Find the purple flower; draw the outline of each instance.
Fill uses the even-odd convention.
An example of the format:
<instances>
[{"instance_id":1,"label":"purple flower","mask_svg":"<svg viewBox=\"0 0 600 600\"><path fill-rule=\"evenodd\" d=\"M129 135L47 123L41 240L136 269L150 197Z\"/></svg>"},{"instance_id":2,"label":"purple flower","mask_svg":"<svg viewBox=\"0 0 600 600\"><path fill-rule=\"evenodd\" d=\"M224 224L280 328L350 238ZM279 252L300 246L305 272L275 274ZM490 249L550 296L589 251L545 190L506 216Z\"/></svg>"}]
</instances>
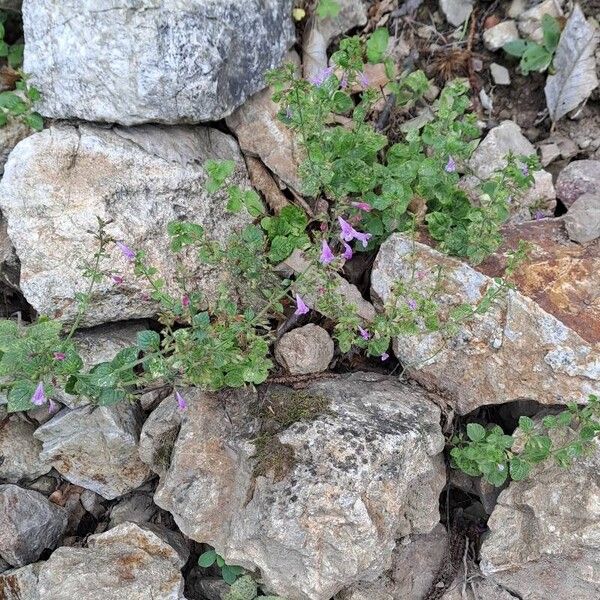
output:
<instances>
[{"instance_id":1,"label":"purple flower","mask_svg":"<svg viewBox=\"0 0 600 600\"><path fill-rule=\"evenodd\" d=\"M66 357L65 353L61 352L54 352L53 354L53 358L58 361L64 361Z\"/></svg>"},{"instance_id":2,"label":"purple flower","mask_svg":"<svg viewBox=\"0 0 600 600\"><path fill-rule=\"evenodd\" d=\"M380 358L382 362L387 360L389 358L389 354L386 352L384 352L380 357Z\"/></svg>"},{"instance_id":3,"label":"purple flower","mask_svg":"<svg viewBox=\"0 0 600 600\"><path fill-rule=\"evenodd\" d=\"M117 240L116 244L119 249L125 258L131 261L135 260L135 253L133 250L123 243Z\"/></svg>"},{"instance_id":4,"label":"purple flower","mask_svg":"<svg viewBox=\"0 0 600 600\"><path fill-rule=\"evenodd\" d=\"M181 302L183 307L189 307L190 303L190 299L188 295L183 295Z\"/></svg>"},{"instance_id":5,"label":"purple flower","mask_svg":"<svg viewBox=\"0 0 600 600\"><path fill-rule=\"evenodd\" d=\"M447 163L444 168L447 173L454 173L456 170L456 163L454 159L450 156Z\"/></svg>"},{"instance_id":6,"label":"purple flower","mask_svg":"<svg viewBox=\"0 0 600 600\"><path fill-rule=\"evenodd\" d=\"M522 165L520 168L522 173L524 176L528 176L529 174L529 169L527 165Z\"/></svg>"},{"instance_id":7,"label":"purple flower","mask_svg":"<svg viewBox=\"0 0 600 600\"><path fill-rule=\"evenodd\" d=\"M31 398L31 401L34 405L39 406L43 405L46 401L46 397L45 395L43 382L39 382L34 393Z\"/></svg>"},{"instance_id":8,"label":"purple flower","mask_svg":"<svg viewBox=\"0 0 600 600\"><path fill-rule=\"evenodd\" d=\"M341 79L340 84L340 88L344 90L348 87L348 80L347 75L348 74L344 73Z\"/></svg>"},{"instance_id":9,"label":"purple flower","mask_svg":"<svg viewBox=\"0 0 600 600\"><path fill-rule=\"evenodd\" d=\"M412 310L416 310L417 306L417 304L415 300L411 298L407 302L407 304L411 311Z\"/></svg>"},{"instance_id":10,"label":"purple flower","mask_svg":"<svg viewBox=\"0 0 600 600\"><path fill-rule=\"evenodd\" d=\"M296 305L297 307L295 312L293 313L296 315L301 315L306 314L308 313L310 309L309 308L305 303L299 294L296 294Z\"/></svg>"},{"instance_id":11,"label":"purple flower","mask_svg":"<svg viewBox=\"0 0 600 600\"><path fill-rule=\"evenodd\" d=\"M114 275L112 277L113 282L117 285L119 285L123 283L124 281L124 276Z\"/></svg>"},{"instance_id":12,"label":"purple flower","mask_svg":"<svg viewBox=\"0 0 600 600\"><path fill-rule=\"evenodd\" d=\"M53 415L54 414L60 409L60 405L52 400L53 399L49 399L49 403L48 410L49 414Z\"/></svg>"},{"instance_id":13,"label":"purple flower","mask_svg":"<svg viewBox=\"0 0 600 600\"><path fill-rule=\"evenodd\" d=\"M544 214L542 211L538 210L535 212L534 219L538 221L543 219L545 215Z\"/></svg>"},{"instance_id":14,"label":"purple flower","mask_svg":"<svg viewBox=\"0 0 600 600\"><path fill-rule=\"evenodd\" d=\"M342 241L344 248L344 253L343 251L342 257L346 260L351 260L353 255L352 249L349 244L345 243L347 242Z\"/></svg>"},{"instance_id":15,"label":"purple flower","mask_svg":"<svg viewBox=\"0 0 600 600\"><path fill-rule=\"evenodd\" d=\"M338 217L338 221L340 225L341 229L341 237L343 241L348 242L354 239L360 240L364 248L368 245L368 241L372 236L368 233L363 233L356 230L346 221L342 217Z\"/></svg>"},{"instance_id":16,"label":"purple flower","mask_svg":"<svg viewBox=\"0 0 600 600\"><path fill-rule=\"evenodd\" d=\"M327 242L327 240L323 239L322 244L322 251L319 259L322 264L327 264L331 263L334 259L334 255L330 247Z\"/></svg>"},{"instance_id":17,"label":"purple flower","mask_svg":"<svg viewBox=\"0 0 600 600\"><path fill-rule=\"evenodd\" d=\"M285 115L287 119L291 119L293 114L290 106L289 105L286 109Z\"/></svg>"},{"instance_id":18,"label":"purple flower","mask_svg":"<svg viewBox=\"0 0 600 600\"><path fill-rule=\"evenodd\" d=\"M186 410L188 406L186 401L183 396L182 396L178 390L175 390L175 397L177 401L179 410L182 411Z\"/></svg>"},{"instance_id":19,"label":"purple flower","mask_svg":"<svg viewBox=\"0 0 600 600\"><path fill-rule=\"evenodd\" d=\"M332 75L334 71L334 67L332 66L320 70L319 72L309 78L310 83L311 83L317 87L319 87L325 83L328 78Z\"/></svg>"},{"instance_id":20,"label":"purple flower","mask_svg":"<svg viewBox=\"0 0 600 600\"><path fill-rule=\"evenodd\" d=\"M372 209L371 205L365 202L351 202L352 206L366 212L370 212Z\"/></svg>"},{"instance_id":21,"label":"purple flower","mask_svg":"<svg viewBox=\"0 0 600 600\"><path fill-rule=\"evenodd\" d=\"M361 337L366 340L370 339L371 336L369 331L366 329L364 329L360 326L358 326L359 332Z\"/></svg>"},{"instance_id":22,"label":"purple flower","mask_svg":"<svg viewBox=\"0 0 600 600\"><path fill-rule=\"evenodd\" d=\"M369 80L365 72L360 72L358 75L358 80L360 84L363 88L365 88L369 86Z\"/></svg>"}]
</instances>

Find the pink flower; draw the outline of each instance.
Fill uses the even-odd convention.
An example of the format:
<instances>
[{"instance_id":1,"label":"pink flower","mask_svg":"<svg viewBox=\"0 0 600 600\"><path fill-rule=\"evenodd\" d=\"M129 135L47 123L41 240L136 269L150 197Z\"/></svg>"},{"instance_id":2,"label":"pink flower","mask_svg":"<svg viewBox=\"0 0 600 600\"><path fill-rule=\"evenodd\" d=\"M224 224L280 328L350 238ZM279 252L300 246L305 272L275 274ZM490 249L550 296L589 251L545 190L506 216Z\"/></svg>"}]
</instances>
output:
<instances>
[{"instance_id":1,"label":"pink flower","mask_svg":"<svg viewBox=\"0 0 600 600\"><path fill-rule=\"evenodd\" d=\"M31 398L32 404L39 406L43 405L46 401L45 391L44 390L44 386L42 382L39 382L34 393Z\"/></svg>"},{"instance_id":2,"label":"pink flower","mask_svg":"<svg viewBox=\"0 0 600 600\"><path fill-rule=\"evenodd\" d=\"M321 71L314 75L309 78L310 83L311 83L317 87L319 87L325 83L329 77L333 74L334 70L333 66L319 70Z\"/></svg>"},{"instance_id":3,"label":"pink flower","mask_svg":"<svg viewBox=\"0 0 600 600\"><path fill-rule=\"evenodd\" d=\"M456 170L456 163L454 159L450 156L446 165L444 168L447 173L454 173Z\"/></svg>"},{"instance_id":4,"label":"pink flower","mask_svg":"<svg viewBox=\"0 0 600 600\"><path fill-rule=\"evenodd\" d=\"M382 362L387 360L389 358L389 354L386 352L384 352L380 357L380 358Z\"/></svg>"},{"instance_id":5,"label":"pink flower","mask_svg":"<svg viewBox=\"0 0 600 600\"><path fill-rule=\"evenodd\" d=\"M296 305L297 307L295 312L293 313L296 315L300 315L307 314L310 310L303 300L300 296L301 295L296 294Z\"/></svg>"},{"instance_id":6,"label":"pink flower","mask_svg":"<svg viewBox=\"0 0 600 600\"><path fill-rule=\"evenodd\" d=\"M131 261L135 260L135 252L130 248L122 242L118 241L115 243L125 258Z\"/></svg>"},{"instance_id":7,"label":"pink flower","mask_svg":"<svg viewBox=\"0 0 600 600\"><path fill-rule=\"evenodd\" d=\"M331 263L334 259L334 255L325 238L322 242L322 250L319 261L323 264L327 264Z\"/></svg>"},{"instance_id":8,"label":"pink flower","mask_svg":"<svg viewBox=\"0 0 600 600\"><path fill-rule=\"evenodd\" d=\"M357 208L366 212L370 212L372 209L371 205L365 202L351 202L351 205L356 208Z\"/></svg>"},{"instance_id":9,"label":"pink flower","mask_svg":"<svg viewBox=\"0 0 600 600\"><path fill-rule=\"evenodd\" d=\"M369 80L365 72L360 72L358 75L358 80L360 84L363 88L365 88L369 86Z\"/></svg>"},{"instance_id":10,"label":"pink flower","mask_svg":"<svg viewBox=\"0 0 600 600\"><path fill-rule=\"evenodd\" d=\"M60 361L64 361L66 357L65 353L61 352L54 352L53 357L55 360Z\"/></svg>"},{"instance_id":11,"label":"pink flower","mask_svg":"<svg viewBox=\"0 0 600 600\"><path fill-rule=\"evenodd\" d=\"M542 211L538 210L535 214L534 217L537 221L541 220L544 218L544 214Z\"/></svg>"},{"instance_id":12,"label":"pink flower","mask_svg":"<svg viewBox=\"0 0 600 600\"><path fill-rule=\"evenodd\" d=\"M371 336L369 331L366 329L364 329L360 326L358 326L359 332L361 337L366 340L370 339Z\"/></svg>"},{"instance_id":13,"label":"pink flower","mask_svg":"<svg viewBox=\"0 0 600 600\"><path fill-rule=\"evenodd\" d=\"M188 406L186 401L179 391L175 389L175 397L177 401L179 410L182 411L186 410Z\"/></svg>"},{"instance_id":14,"label":"pink flower","mask_svg":"<svg viewBox=\"0 0 600 600\"><path fill-rule=\"evenodd\" d=\"M412 310L416 310L417 306L417 304L415 300L411 298L407 302L407 304L411 311Z\"/></svg>"},{"instance_id":15,"label":"pink flower","mask_svg":"<svg viewBox=\"0 0 600 600\"><path fill-rule=\"evenodd\" d=\"M372 237L371 234L367 233L363 233L356 231L354 231L354 238L358 240L362 243L362 244L365 249L368 245L368 240Z\"/></svg>"},{"instance_id":16,"label":"pink flower","mask_svg":"<svg viewBox=\"0 0 600 600\"><path fill-rule=\"evenodd\" d=\"M344 90L345 89L348 87L348 80L347 75L348 74L344 73L341 79L340 84L340 88Z\"/></svg>"},{"instance_id":17,"label":"pink flower","mask_svg":"<svg viewBox=\"0 0 600 600\"><path fill-rule=\"evenodd\" d=\"M60 405L52 400L53 399L49 399L49 403L48 410L49 414L53 415L54 414L60 409Z\"/></svg>"},{"instance_id":18,"label":"pink flower","mask_svg":"<svg viewBox=\"0 0 600 600\"><path fill-rule=\"evenodd\" d=\"M353 255L352 249L349 244L345 243L347 242L342 241L344 248L344 253L343 251L342 257L346 260L351 260Z\"/></svg>"},{"instance_id":19,"label":"pink flower","mask_svg":"<svg viewBox=\"0 0 600 600\"><path fill-rule=\"evenodd\" d=\"M113 282L117 285L119 285L123 283L124 281L124 276L114 275L112 277Z\"/></svg>"},{"instance_id":20,"label":"pink flower","mask_svg":"<svg viewBox=\"0 0 600 600\"><path fill-rule=\"evenodd\" d=\"M181 302L183 307L189 307L190 303L190 299L188 295L183 295Z\"/></svg>"},{"instance_id":21,"label":"pink flower","mask_svg":"<svg viewBox=\"0 0 600 600\"><path fill-rule=\"evenodd\" d=\"M356 230L346 221L342 217L338 217L338 221L340 225L341 231L341 237L343 241L348 242L354 239L358 240L362 243L363 247L367 247L368 241L372 236L368 233L363 233Z\"/></svg>"}]
</instances>

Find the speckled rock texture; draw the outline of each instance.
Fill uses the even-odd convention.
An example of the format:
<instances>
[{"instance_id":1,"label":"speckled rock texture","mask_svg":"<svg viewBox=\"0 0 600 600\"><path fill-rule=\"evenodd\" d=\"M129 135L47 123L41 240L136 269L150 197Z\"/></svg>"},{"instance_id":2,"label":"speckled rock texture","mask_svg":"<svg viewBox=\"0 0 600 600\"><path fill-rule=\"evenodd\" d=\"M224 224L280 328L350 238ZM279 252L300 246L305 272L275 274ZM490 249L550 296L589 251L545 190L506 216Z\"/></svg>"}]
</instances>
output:
<instances>
[{"instance_id":1,"label":"speckled rock texture","mask_svg":"<svg viewBox=\"0 0 600 600\"><path fill-rule=\"evenodd\" d=\"M43 563L39 562L15 569L11 569L0 574L0 597L3 600L41 600L38 593L37 584L40 569Z\"/></svg>"},{"instance_id":2,"label":"speckled rock texture","mask_svg":"<svg viewBox=\"0 0 600 600\"><path fill-rule=\"evenodd\" d=\"M417 387L405 386L394 379L362 372L332 380L323 380L299 391L273 385L260 391L260 399L249 392L238 391L215 396L187 389L188 408L184 415L168 469L155 494L155 503L171 512L184 535L211 545L231 564L239 564L251 570L259 568L267 590L295 600L328 600L339 590L361 580L373 581L388 567L397 538L431 531L439 521L438 498L445 481L445 469L441 453L445 442L439 426L440 411L428 395ZM302 403L319 407L319 412L305 418L289 419L280 431L268 429L270 419L258 419L257 414L277 414L280 406L292 411ZM256 406L267 407L264 413L257 412Z\"/></svg>"},{"instance_id":3,"label":"speckled rock texture","mask_svg":"<svg viewBox=\"0 0 600 600\"><path fill-rule=\"evenodd\" d=\"M0 184L0 207L8 224L8 232L21 262L21 288L28 301L39 313L71 322L78 310L74 295L87 289L88 281L81 276L81 265L92 259L98 245L93 233L97 228L97 216L111 223L106 232L135 250L145 250L148 262L156 267L172 286L177 272L175 255L170 251L166 227L171 220L186 220L201 223L214 239L223 239L234 229L251 221L247 213L227 214L225 192L209 196L204 189L206 174L201 165L208 159L232 159L239 163L233 180L242 185L248 185L245 167L237 145L232 137L210 128L149 126L127 128L58 124L27 138L12 151ZM132 265L112 244L102 265L113 275L124 278L121 284L107 277L96 285L92 301L80 324L85 327L109 322L153 316L158 305L149 299L150 288L133 275ZM199 265L195 254L191 251L184 261L197 277L200 290L213 299L218 280L223 275Z\"/></svg>"},{"instance_id":4,"label":"speckled rock texture","mask_svg":"<svg viewBox=\"0 0 600 600\"><path fill-rule=\"evenodd\" d=\"M563 404L567 402L586 402L589 394L597 392L600 385L600 346L596 343L590 343L554 316L545 311L535 302L517 291L510 290L505 300L493 304L488 311L460 323L458 332L445 340L440 332L398 337L394 342L394 351L401 362L407 365L409 374L426 387L438 392L462 415L483 405L530 399L545 404ZM413 268L430 276L419 282L422 290L435 285L438 267L443 269L443 292L439 298L443 322L453 307L463 304L477 305L492 283L491 279L462 262L444 255L429 247L397 234L390 237L381 247L372 272L372 298L381 304L389 300L392 287L397 280L410 280Z\"/></svg>"},{"instance_id":5,"label":"speckled rock texture","mask_svg":"<svg viewBox=\"0 0 600 600\"><path fill-rule=\"evenodd\" d=\"M19 567L37 561L45 549L52 549L59 543L65 531L67 524L67 511L46 499L41 493L10 484L0 485L0 555L10 566Z\"/></svg>"},{"instance_id":6,"label":"speckled rock texture","mask_svg":"<svg viewBox=\"0 0 600 600\"><path fill-rule=\"evenodd\" d=\"M315 324L310 323L304 326L294 329L283 335L276 345L275 350L275 356L280 365L286 368L291 375L300 374L318 373L327 370L334 354L334 343L326 330Z\"/></svg>"},{"instance_id":7,"label":"speckled rock texture","mask_svg":"<svg viewBox=\"0 0 600 600\"><path fill-rule=\"evenodd\" d=\"M600 594L600 458L600 443L596 440L595 447L588 455L576 458L570 468L564 469L549 461L539 464L525 481L513 482L500 494L497 505L488 522L489 532L481 548L481 568L483 573L498 582L524 600L561 600L598 598ZM560 435L553 431L556 444L564 443L566 438L561 441Z\"/></svg>"},{"instance_id":8,"label":"speckled rock texture","mask_svg":"<svg viewBox=\"0 0 600 600\"><path fill-rule=\"evenodd\" d=\"M34 564L35 573L25 567L4 577L4 586L18 585L20 590L26 591L27 595L17 596L13 600L142 600L185 600L183 593L184 582L180 570L186 561L155 528L141 527L132 523L124 523L102 534L93 535L88 538L87 548L62 547L55 551L46 562ZM0 575L0 592L2 592L3 579Z\"/></svg>"},{"instance_id":9,"label":"speckled rock texture","mask_svg":"<svg viewBox=\"0 0 600 600\"><path fill-rule=\"evenodd\" d=\"M218 120L229 114L248 97L263 88L266 71L279 65L295 37L291 14L293 0L179 0L175 2L163 0L128 0L116 3L112 0L31 0L24 5L23 17L26 42L24 70L32 75L32 83L43 93L39 109L44 116L56 118L72 118L129 125L151 122L171 124Z\"/></svg>"},{"instance_id":10,"label":"speckled rock texture","mask_svg":"<svg viewBox=\"0 0 600 600\"><path fill-rule=\"evenodd\" d=\"M72 410L64 409L35 431L35 437L43 443L42 459L48 461L70 482L95 492L107 499L113 499L133 490L143 484L151 475L150 469L140 460L138 453L139 436L142 424L142 413L138 405L123 402L114 406L104 407L86 406Z\"/></svg>"},{"instance_id":11,"label":"speckled rock texture","mask_svg":"<svg viewBox=\"0 0 600 600\"><path fill-rule=\"evenodd\" d=\"M571 162L563 169L559 173L556 184L557 197L564 203L566 207L570 207L580 196L586 193L597 193L600 188L600 160L576 160Z\"/></svg>"}]
</instances>

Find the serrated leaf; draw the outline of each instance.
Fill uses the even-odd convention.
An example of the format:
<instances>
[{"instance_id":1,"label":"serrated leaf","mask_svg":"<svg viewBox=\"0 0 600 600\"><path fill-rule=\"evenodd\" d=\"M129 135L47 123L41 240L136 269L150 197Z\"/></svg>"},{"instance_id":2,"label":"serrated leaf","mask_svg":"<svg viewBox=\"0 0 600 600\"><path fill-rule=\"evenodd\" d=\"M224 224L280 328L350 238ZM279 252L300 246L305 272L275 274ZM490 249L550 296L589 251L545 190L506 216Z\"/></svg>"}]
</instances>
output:
<instances>
[{"instance_id":1,"label":"serrated leaf","mask_svg":"<svg viewBox=\"0 0 600 600\"><path fill-rule=\"evenodd\" d=\"M157 332L150 330L144 330L137 333L136 340L137 345L141 350L146 351L151 351L158 350L160 346L160 336Z\"/></svg>"},{"instance_id":2,"label":"serrated leaf","mask_svg":"<svg viewBox=\"0 0 600 600\"><path fill-rule=\"evenodd\" d=\"M485 437L486 433L485 429L482 425L475 423L469 423L467 426L467 435L469 439L475 442L482 441Z\"/></svg>"},{"instance_id":3,"label":"serrated leaf","mask_svg":"<svg viewBox=\"0 0 600 600\"><path fill-rule=\"evenodd\" d=\"M570 17L560 38L554 59L555 74L548 76L545 91L547 105L551 119L556 121L583 103L598 85L598 78L596 72L595 50L598 43L598 33L595 27L587 22L580 8L577 4Z\"/></svg>"},{"instance_id":4,"label":"serrated leaf","mask_svg":"<svg viewBox=\"0 0 600 600\"><path fill-rule=\"evenodd\" d=\"M8 412L12 412L30 410L33 406L31 400L36 388L36 384L27 380L19 380L14 383L8 394Z\"/></svg>"},{"instance_id":5,"label":"serrated leaf","mask_svg":"<svg viewBox=\"0 0 600 600\"><path fill-rule=\"evenodd\" d=\"M368 40L367 43L367 58L370 63L375 64L382 62L389 43L389 33L387 28L382 27L375 30Z\"/></svg>"},{"instance_id":6,"label":"serrated leaf","mask_svg":"<svg viewBox=\"0 0 600 600\"><path fill-rule=\"evenodd\" d=\"M515 456L510 462L510 475L513 480L518 481L525 479L529 475L531 468L530 464Z\"/></svg>"}]
</instances>

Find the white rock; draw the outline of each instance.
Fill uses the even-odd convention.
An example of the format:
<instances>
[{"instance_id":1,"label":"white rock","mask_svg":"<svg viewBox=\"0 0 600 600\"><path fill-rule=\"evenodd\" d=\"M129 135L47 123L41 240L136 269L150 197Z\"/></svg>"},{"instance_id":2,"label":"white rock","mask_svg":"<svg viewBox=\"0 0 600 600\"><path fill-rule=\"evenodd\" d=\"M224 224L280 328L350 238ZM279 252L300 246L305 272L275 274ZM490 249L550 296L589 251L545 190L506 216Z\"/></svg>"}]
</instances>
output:
<instances>
[{"instance_id":1,"label":"white rock","mask_svg":"<svg viewBox=\"0 0 600 600\"><path fill-rule=\"evenodd\" d=\"M515 21L509 20L500 23L484 31L483 36L484 46L491 51L496 51L500 49L509 42L519 39L519 34Z\"/></svg>"},{"instance_id":2,"label":"white rock","mask_svg":"<svg viewBox=\"0 0 600 600\"><path fill-rule=\"evenodd\" d=\"M325 329L314 324L308 324L302 327L297 328L283 335L276 345L275 350L275 356L278 362L288 370L291 375L300 374L316 373L327 370L334 353L334 345L333 341Z\"/></svg>"},{"instance_id":3,"label":"white rock","mask_svg":"<svg viewBox=\"0 0 600 600\"><path fill-rule=\"evenodd\" d=\"M187 123L222 119L247 98L264 87L264 73L279 65L295 37L291 16L292 0L181 0L174 2L143 0L123 4L108 0L29 0L23 12L24 29L26 41L24 71L32 75L32 83L43 93L39 109L43 115L55 118L73 118L129 125L147 122Z\"/></svg>"},{"instance_id":4,"label":"white rock","mask_svg":"<svg viewBox=\"0 0 600 600\"><path fill-rule=\"evenodd\" d=\"M150 470L138 457L138 448L139 436L142 424L142 415L139 406L123 402L109 407L95 407L87 406L73 410L64 409L48 422L36 430L35 437L43 442L42 459L48 461L70 482L93 491L110 500L136 489L150 477Z\"/></svg>"},{"instance_id":5,"label":"white rock","mask_svg":"<svg viewBox=\"0 0 600 600\"><path fill-rule=\"evenodd\" d=\"M570 207L564 219L566 229L570 239L579 243L585 243L590 242L600 237L600 193L587 193L580 196Z\"/></svg>"},{"instance_id":6,"label":"white rock","mask_svg":"<svg viewBox=\"0 0 600 600\"><path fill-rule=\"evenodd\" d=\"M247 186L246 170L234 139L214 129L199 127L142 126L134 128L106 128L90 125L75 126L60 124L26 138L11 152L0 187L0 207L8 223L8 231L21 262L21 287L26 298L38 312L67 321L72 320L77 310L74 294L85 290L89 283L81 276L81 264L92 259L97 246L92 232L97 229L96 216L112 221L106 231L135 250L146 250L148 261L159 269L169 285L175 286L176 263L166 231L168 221L188 220L200 223L214 239L224 239L233 229L251 221L246 212L233 215L225 211L226 199L225 192L210 196L203 190L206 174L201 165L208 159L234 159L238 164L234 181ZM108 322L147 317L156 313L157 303L143 300L150 289L142 280L134 278L131 264L112 245L103 266L126 280L120 286L107 278L96 286L91 304L82 321L82 326L91 326ZM190 252L185 262L196 276L199 289L213 300L219 275L213 270L199 267L195 252Z\"/></svg>"},{"instance_id":7,"label":"white rock","mask_svg":"<svg viewBox=\"0 0 600 600\"><path fill-rule=\"evenodd\" d=\"M473 9L473 0L439 0L439 5L447 20L450 24L456 27L460 26L467 20Z\"/></svg>"},{"instance_id":8,"label":"white rock","mask_svg":"<svg viewBox=\"0 0 600 600\"><path fill-rule=\"evenodd\" d=\"M23 139L32 133L31 129L17 120L10 120L8 124L0 128L0 176L2 176L4 170L4 166L9 155L13 148Z\"/></svg>"},{"instance_id":9,"label":"white rock","mask_svg":"<svg viewBox=\"0 0 600 600\"><path fill-rule=\"evenodd\" d=\"M543 42L542 18L544 14L549 14L550 16L557 17L563 16L563 12L561 8L564 0L546 0L535 5L518 16L518 29L522 36L531 40L538 42Z\"/></svg>"},{"instance_id":10,"label":"white rock","mask_svg":"<svg viewBox=\"0 0 600 600\"><path fill-rule=\"evenodd\" d=\"M510 85L511 81L509 72L507 68L503 66L493 62L490 66L491 75L495 84L500 85Z\"/></svg>"},{"instance_id":11,"label":"white rock","mask_svg":"<svg viewBox=\"0 0 600 600\"><path fill-rule=\"evenodd\" d=\"M189 407L185 412L168 471L161 479L154 502L172 513L183 534L197 541L209 543L230 563L260 570L266 589L295 600L328 600L339 590L361 580L371 581L387 568L397 537L431 531L439 521L438 498L446 478L442 456L443 442L439 422L439 409L419 388L402 385L393 379L363 372L333 380L324 380L298 392L282 387L268 386L258 399L251 392L239 391L220 396L186 389ZM252 458L258 446L253 441L266 429L275 432L256 458ZM309 417L289 424L289 415L303 407L298 414L305 414L314 403L320 408ZM269 428L279 423L279 433Z\"/></svg>"}]
</instances>

